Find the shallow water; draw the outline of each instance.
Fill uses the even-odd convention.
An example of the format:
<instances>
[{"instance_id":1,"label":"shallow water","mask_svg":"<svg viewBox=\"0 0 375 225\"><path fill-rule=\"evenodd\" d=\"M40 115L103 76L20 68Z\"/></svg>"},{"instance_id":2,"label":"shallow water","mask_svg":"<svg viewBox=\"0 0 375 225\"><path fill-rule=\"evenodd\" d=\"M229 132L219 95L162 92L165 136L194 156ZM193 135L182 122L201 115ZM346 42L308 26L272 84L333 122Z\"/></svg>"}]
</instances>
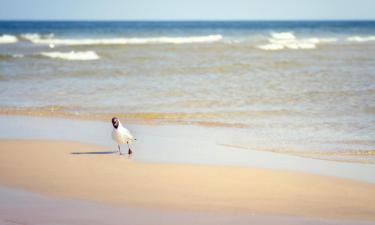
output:
<instances>
[{"instance_id":1,"label":"shallow water","mask_svg":"<svg viewBox=\"0 0 375 225\"><path fill-rule=\"evenodd\" d=\"M35 111L46 111L52 114L59 112L75 114L100 114L110 117L115 114L125 118L171 122L194 123L227 127L241 127L242 131L227 129L228 136L236 136L229 144L242 148L303 154L313 157L374 163L375 142L375 22L368 21L356 22L321 22L0 22L0 36L0 109L23 109Z\"/></svg>"}]
</instances>

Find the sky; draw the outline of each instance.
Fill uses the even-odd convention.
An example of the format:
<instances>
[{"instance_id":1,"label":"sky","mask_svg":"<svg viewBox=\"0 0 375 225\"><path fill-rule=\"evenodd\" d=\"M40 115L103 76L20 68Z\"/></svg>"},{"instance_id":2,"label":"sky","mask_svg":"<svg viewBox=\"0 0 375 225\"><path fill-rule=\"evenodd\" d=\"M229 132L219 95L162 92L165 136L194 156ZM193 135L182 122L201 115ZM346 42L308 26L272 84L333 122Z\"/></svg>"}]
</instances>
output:
<instances>
[{"instance_id":1,"label":"sky","mask_svg":"<svg viewBox=\"0 0 375 225\"><path fill-rule=\"evenodd\" d=\"M58 1L52 0L0 0L0 20L354 20L375 19L375 0L62 0Z\"/></svg>"}]
</instances>

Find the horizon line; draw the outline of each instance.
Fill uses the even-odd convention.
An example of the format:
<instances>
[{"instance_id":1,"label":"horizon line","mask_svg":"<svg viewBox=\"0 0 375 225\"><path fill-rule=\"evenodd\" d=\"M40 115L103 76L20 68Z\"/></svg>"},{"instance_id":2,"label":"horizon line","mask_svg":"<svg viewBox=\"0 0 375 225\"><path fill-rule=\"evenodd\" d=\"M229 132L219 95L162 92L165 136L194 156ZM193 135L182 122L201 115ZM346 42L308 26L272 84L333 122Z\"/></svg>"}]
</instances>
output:
<instances>
[{"instance_id":1,"label":"horizon line","mask_svg":"<svg viewBox=\"0 0 375 225\"><path fill-rule=\"evenodd\" d=\"M371 19L0 19L0 22L375 22L375 18Z\"/></svg>"}]
</instances>

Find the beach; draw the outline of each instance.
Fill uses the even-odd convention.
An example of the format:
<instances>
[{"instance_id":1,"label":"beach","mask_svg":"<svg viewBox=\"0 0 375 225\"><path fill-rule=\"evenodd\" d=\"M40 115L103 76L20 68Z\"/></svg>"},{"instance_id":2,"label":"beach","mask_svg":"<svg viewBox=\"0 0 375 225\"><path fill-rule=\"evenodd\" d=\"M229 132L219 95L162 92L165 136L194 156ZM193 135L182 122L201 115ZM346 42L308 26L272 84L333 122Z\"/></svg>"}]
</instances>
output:
<instances>
[{"instance_id":1,"label":"beach","mask_svg":"<svg viewBox=\"0 0 375 225\"><path fill-rule=\"evenodd\" d=\"M28 190L54 196L85 200L89 200L106 204L177 210L188 210L208 212L227 212L237 214L264 214L298 216L339 219L354 219L375 220L375 185L366 183L289 171L281 171L266 169L174 164L140 163L119 155L106 147L83 144L72 142L37 140L2 140L1 145L0 181L2 185L18 187Z\"/></svg>"},{"instance_id":2,"label":"beach","mask_svg":"<svg viewBox=\"0 0 375 225\"><path fill-rule=\"evenodd\" d=\"M108 224L161 225L192 224L196 225L247 224L273 225L280 224L356 225L375 224L375 65L375 21L329 21L312 21L0 21L0 225L96 225ZM133 152L132 156L118 154L117 145L111 138L113 116L118 118L137 140L131 146ZM127 153L127 145L122 145L122 152Z\"/></svg>"},{"instance_id":3,"label":"beach","mask_svg":"<svg viewBox=\"0 0 375 225\"><path fill-rule=\"evenodd\" d=\"M4 126L15 136L22 137L22 132L15 134L12 125L19 130L26 121L41 128L37 133L49 139L34 137L24 139L4 138L4 132L0 143L0 183L2 188L11 187L13 191L18 189L32 193L40 193L52 202L54 198L80 201L89 205L76 210L79 211L88 208L99 211L98 207L113 207L117 209L140 210L140 214L148 214L180 217L184 217L186 213L199 214L198 224L218 223L214 216L222 217L221 224L228 224L232 221L236 221L240 224L255 220L258 224L277 224L280 216L290 223L302 224L314 222L318 224L369 223L375 220L375 183L292 170L247 166L223 165L219 163L207 164L155 162L120 155L112 145L87 144L69 140L55 140L62 137L48 137L45 132L50 130L48 123L57 124L64 122L66 127L75 127L71 124L79 124L85 128L89 128L85 121L62 119L8 116L2 116ZM27 193L24 198L13 197L14 202L0 205L7 212L18 204L34 197ZM157 137L154 153L163 154L163 149L158 150L157 144L167 140ZM17 217L16 210L1 216L9 219ZM141 154L143 145L136 146L134 155ZM79 215L75 222L86 222ZM147 126L148 130L158 129L158 126ZM68 203L63 203L61 207L66 210ZM173 220L167 220L166 224L174 224ZM24 125L24 130L29 130L29 125ZM24 221L30 221L30 217L25 216ZM151 222L146 220L140 224ZM238 157L234 154L228 157ZM155 212L146 210L161 210ZM1 190L0 194L7 191ZM138 135L143 136L141 131Z\"/></svg>"}]
</instances>

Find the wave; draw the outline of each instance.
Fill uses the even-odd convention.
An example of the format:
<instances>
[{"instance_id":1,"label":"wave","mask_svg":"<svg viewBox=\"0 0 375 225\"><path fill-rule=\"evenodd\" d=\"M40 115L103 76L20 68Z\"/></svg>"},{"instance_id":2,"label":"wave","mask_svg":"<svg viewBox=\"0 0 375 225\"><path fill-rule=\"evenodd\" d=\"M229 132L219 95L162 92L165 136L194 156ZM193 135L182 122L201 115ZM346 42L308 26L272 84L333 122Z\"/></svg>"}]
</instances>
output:
<instances>
[{"instance_id":1,"label":"wave","mask_svg":"<svg viewBox=\"0 0 375 225\"><path fill-rule=\"evenodd\" d=\"M305 49L314 49L316 48L318 44L328 43L332 43L337 41L337 39L335 38L314 38L298 39L293 33L289 32L284 32L280 33L271 33L271 37L268 39L269 43L264 45L262 45L256 46L260 49L265 50L277 50L290 49L294 50Z\"/></svg>"},{"instance_id":2,"label":"wave","mask_svg":"<svg viewBox=\"0 0 375 225\"><path fill-rule=\"evenodd\" d=\"M16 36L4 34L5 35L1 35L0 38L0 44L8 44L15 43L19 40L18 39Z\"/></svg>"},{"instance_id":3,"label":"wave","mask_svg":"<svg viewBox=\"0 0 375 225\"><path fill-rule=\"evenodd\" d=\"M25 33L27 34L22 34L19 36L23 39L31 41L31 40L35 40L45 38L53 38L54 36L54 34L53 33L47 34L43 34L43 35L36 33Z\"/></svg>"},{"instance_id":4,"label":"wave","mask_svg":"<svg viewBox=\"0 0 375 225\"><path fill-rule=\"evenodd\" d=\"M29 42L35 43L39 41L40 40L46 39L50 39L54 37L54 35L53 33L49 34L43 34L43 35L36 33L28 33L20 35L20 38L24 40L31 41ZM56 46L53 44L48 44L50 48L54 48Z\"/></svg>"},{"instance_id":5,"label":"wave","mask_svg":"<svg viewBox=\"0 0 375 225\"><path fill-rule=\"evenodd\" d=\"M51 48L61 45L65 46L96 45L135 45L158 44L178 44L201 43L210 43L223 40L223 36L220 34L215 34L203 36L161 37L144 37L122 38L121 37L115 38L58 38L53 34L26 33L19 36L20 39L29 41L34 44L48 45ZM278 32L280 33L273 32L267 39L268 43L255 46L258 48L264 50L281 50L285 49L298 50L316 49L319 45L324 44L334 43L338 41L338 38L319 38L315 37L307 38L297 38L293 32ZM343 39L340 38L340 42L344 41L353 42L362 42L375 41L375 36L353 36ZM8 35L0 36L0 43L13 43L18 41L17 36ZM230 44L242 42L246 40L232 40L229 38L223 43L228 43Z\"/></svg>"},{"instance_id":6,"label":"wave","mask_svg":"<svg viewBox=\"0 0 375 225\"><path fill-rule=\"evenodd\" d=\"M347 41L352 42L364 42L375 41L375 36L368 36L364 37L358 36L351 36L353 37L349 37L348 36Z\"/></svg>"},{"instance_id":7,"label":"wave","mask_svg":"<svg viewBox=\"0 0 375 225\"><path fill-rule=\"evenodd\" d=\"M223 38L222 35L193 36L185 37L159 37L137 38L116 38L94 39L66 39L56 38L52 35L26 34L21 37L30 41L35 44L58 45L108 45L145 44L177 44L200 43L207 43L219 41Z\"/></svg>"},{"instance_id":8,"label":"wave","mask_svg":"<svg viewBox=\"0 0 375 225\"><path fill-rule=\"evenodd\" d=\"M285 40L289 40L296 39L295 35L293 33L289 32L283 32L279 33L271 33L272 38L277 39Z\"/></svg>"},{"instance_id":9,"label":"wave","mask_svg":"<svg viewBox=\"0 0 375 225\"><path fill-rule=\"evenodd\" d=\"M90 51L78 52L70 51L72 52L41 52L40 55L51 58L55 58L65 60L96 60L100 58L94 51Z\"/></svg>"}]
</instances>

